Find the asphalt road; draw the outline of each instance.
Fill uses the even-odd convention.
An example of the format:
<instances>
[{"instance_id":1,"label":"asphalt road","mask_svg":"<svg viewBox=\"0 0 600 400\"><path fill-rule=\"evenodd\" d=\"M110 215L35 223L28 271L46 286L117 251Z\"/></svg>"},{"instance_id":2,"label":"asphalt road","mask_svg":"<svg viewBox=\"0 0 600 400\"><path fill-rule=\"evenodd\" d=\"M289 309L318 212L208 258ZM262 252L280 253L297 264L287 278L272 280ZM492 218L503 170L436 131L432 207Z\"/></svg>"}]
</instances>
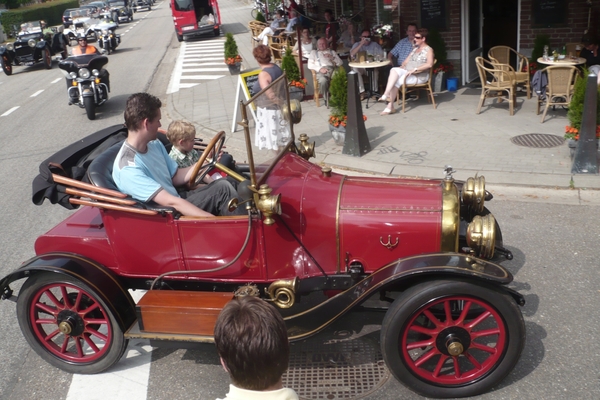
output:
<instances>
[{"instance_id":1,"label":"asphalt road","mask_svg":"<svg viewBox=\"0 0 600 400\"><path fill-rule=\"evenodd\" d=\"M526 321L527 341L523 354L514 371L492 392L479 397L483 399L600 399L600 375L598 368L600 357L600 314L598 307L600 296L599 228L600 204L584 205L564 204L560 193L526 188L520 191L523 195L498 196L488 205L502 227L505 243L515 256L514 260L503 263L516 277L511 286L525 295L527 303L522 310ZM8 273L33 254L34 239L71 213L54 205L35 206L30 202L31 182L41 161L62 147L99 129L122 122L123 103L131 93L147 90L163 98L179 45L174 38L168 6L164 1L153 13L136 13L134 24L122 24L123 42L106 67L111 73L112 94L96 121L88 121L83 109L68 107L62 74L55 65L50 71L38 66L30 68L16 67L14 76L0 75L0 115L14 107L20 107L0 120L0 235L1 275ZM116 398L141 399L214 399L227 393L228 379L220 367L213 346L206 346L192 350L160 348L151 351L138 345L137 349L152 361L143 363L149 369L146 381L138 381L123 359L116 367L130 384L141 390L134 393L126 384ZM50 366L29 349L19 329L13 302L0 302L0 399L66 399L75 379L71 375ZM419 397L391 378L366 398L378 400ZM69 398L107 398L107 391L115 381L90 380L86 390ZM327 331L334 332L352 327L366 327L364 314L352 313ZM377 339L377 319L368 323ZM164 114L164 125L170 116ZM43 88L37 96L29 97Z\"/></svg>"}]
</instances>

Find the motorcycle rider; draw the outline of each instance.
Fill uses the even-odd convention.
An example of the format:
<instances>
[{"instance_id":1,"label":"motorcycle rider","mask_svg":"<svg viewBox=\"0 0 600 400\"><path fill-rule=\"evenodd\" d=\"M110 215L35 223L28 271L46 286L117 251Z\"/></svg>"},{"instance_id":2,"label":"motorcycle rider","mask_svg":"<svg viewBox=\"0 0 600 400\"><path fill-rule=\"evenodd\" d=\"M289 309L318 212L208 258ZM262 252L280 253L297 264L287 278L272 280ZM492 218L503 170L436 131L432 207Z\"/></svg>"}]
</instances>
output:
<instances>
[{"instance_id":1,"label":"motorcycle rider","mask_svg":"<svg viewBox=\"0 0 600 400\"><path fill-rule=\"evenodd\" d=\"M91 45L88 45L87 41L87 37L83 34L78 34L78 42L79 46L73 48L72 53L72 57L77 57L87 55L91 55L96 54L100 55L100 53L96 47ZM108 88L109 93L110 91L109 74L106 69L102 68L99 76L102 83L105 83ZM71 105L77 103L79 100L79 98L74 96L74 92L70 91L68 104ZM67 88L71 87L74 80L67 76L66 78Z\"/></svg>"}]
</instances>

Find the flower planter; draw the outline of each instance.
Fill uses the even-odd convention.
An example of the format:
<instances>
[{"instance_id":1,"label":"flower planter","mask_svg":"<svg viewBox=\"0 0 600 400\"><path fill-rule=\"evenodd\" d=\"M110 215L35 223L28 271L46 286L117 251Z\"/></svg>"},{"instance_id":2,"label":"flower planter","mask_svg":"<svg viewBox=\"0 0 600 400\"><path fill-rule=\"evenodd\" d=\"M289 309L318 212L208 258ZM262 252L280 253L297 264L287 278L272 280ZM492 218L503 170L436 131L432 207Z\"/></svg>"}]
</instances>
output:
<instances>
[{"instance_id":1,"label":"flower planter","mask_svg":"<svg viewBox=\"0 0 600 400\"><path fill-rule=\"evenodd\" d=\"M235 64L229 64L227 65L230 73L232 75L237 75L240 73L241 67L241 63L237 63Z\"/></svg>"},{"instance_id":2,"label":"flower planter","mask_svg":"<svg viewBox=\"0 0 600 400\"><path fill-rule=\"evenodd\" d=\"M433 91L438 93L444 90L444 78L445 74L443 71L435 74L434 79L433 86Z\"/></svg>"},{"instance_id":3,"label":"flower planter","mask_svg":"<svg viewBox=\"0 0 600 400\"><path fill-rule=\"evenodd\" d=\"M568 147L570 152L570 156L571 160L573 160L578 143L578 140L570 139L568 139L567 142ZM600 152L600 141L598 140L596 140L596 146L598 151Z\"/></svg>"},{"instance_id":4,"label":"flower planter","mask_svg":"<svg viewBox=\"0 0 600 400\"><path fill-rule=\"evenodd\" d=\"M334 125L329 124L329 129L336 144L339 145L344 145L345 140L345 136L346 130L344 126L340 125L338 127L332 126Z\"/></svg>"},{"instance_id":5,"label":"flower planter","mask_svg":"<svg viewBox=\"0 0 600 400\"><path fill-rule=\"evenodd\" d=\"M289 88L289 96L290 100L294 100L302 101L304 96L304 90L298 87L292 86L290 87Z\"/></svg>"}]
</instances>

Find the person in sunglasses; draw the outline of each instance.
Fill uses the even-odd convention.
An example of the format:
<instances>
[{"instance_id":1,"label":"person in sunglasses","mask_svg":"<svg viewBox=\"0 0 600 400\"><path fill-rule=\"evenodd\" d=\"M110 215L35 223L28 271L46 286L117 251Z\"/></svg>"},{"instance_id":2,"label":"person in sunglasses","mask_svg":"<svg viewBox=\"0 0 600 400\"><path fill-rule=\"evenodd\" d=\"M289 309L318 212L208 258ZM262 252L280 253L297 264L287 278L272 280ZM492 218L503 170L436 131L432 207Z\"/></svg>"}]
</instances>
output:
<instances>
[{"instance_id":1,"label":"person in sunglasses","mask_svg":"<svg viewBox=\"0 0 600 400\"><path fill-rule=\"evenodd\" d=\"M383 50L379 44L371 40L371 33L369 29L363 29L360 37L360 41L354 44L350 52L350 57L354 59L359 51L366 51L367 55L383 57ZM359 90L361 94L361 99L363 99L365 90L363 76L367 74L366 69L362 68L351 68L358 74ZM377 69L374 70L374 82L378 82L379 75Z\"/></svg>"},{"instance_id":2,"label":"person in sunglasses","mask_svg":"<svg viewBox=\"0 0 600 400\"><path fill-rule=\"evenodd\" d=\"M389 115L395 112L393 105L400 87L405 84L425 83L429 78L429 70L433 65L435 57L433 49L427 45L426 40L428 33L428 29L422 28L417 31L414 37L415 47L406 59L402 63L400 67L396 67L391 69L385 92L378 101L389 102L381 115Z\"/></svg>"}]
</instances>

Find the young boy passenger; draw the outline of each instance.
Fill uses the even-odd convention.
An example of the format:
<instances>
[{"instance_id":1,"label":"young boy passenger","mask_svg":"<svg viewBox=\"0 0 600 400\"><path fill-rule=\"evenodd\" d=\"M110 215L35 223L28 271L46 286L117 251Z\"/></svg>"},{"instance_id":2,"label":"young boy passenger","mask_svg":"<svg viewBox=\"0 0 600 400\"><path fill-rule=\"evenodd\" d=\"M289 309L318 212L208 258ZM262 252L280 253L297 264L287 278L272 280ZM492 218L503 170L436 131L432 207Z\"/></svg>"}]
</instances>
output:
<instances>
[{"instance_id":1,"label":"young boy passenger","mask_svg":"<svg viewBox=\"0 0 600 400\"><path fill-rule=\"evenodd\" d=\"M177 120L170 123L166 135L173 146L168 156L175 161L180 168L188 167L196 163L199 159L200 155L194 147L196 132L195 127L189 122Z\"/></svg>"},{"instance_id":2,"label":"young boy passenger","mask_svg":"<svg viewBox=\"0 0 600 400\"><path fill-rule=\"evenodd\" d=\"M223 400L298 400L297 394L291 389L283 388L282 381L282 376L288 367L289 357L289 344L286 327L282 317L274 307L257 297L246 296L233 299L223 309L217 319L214 332L214 339L223 368L229 373L232 382L229 392Z\"/></svg>"}]
</instances>

